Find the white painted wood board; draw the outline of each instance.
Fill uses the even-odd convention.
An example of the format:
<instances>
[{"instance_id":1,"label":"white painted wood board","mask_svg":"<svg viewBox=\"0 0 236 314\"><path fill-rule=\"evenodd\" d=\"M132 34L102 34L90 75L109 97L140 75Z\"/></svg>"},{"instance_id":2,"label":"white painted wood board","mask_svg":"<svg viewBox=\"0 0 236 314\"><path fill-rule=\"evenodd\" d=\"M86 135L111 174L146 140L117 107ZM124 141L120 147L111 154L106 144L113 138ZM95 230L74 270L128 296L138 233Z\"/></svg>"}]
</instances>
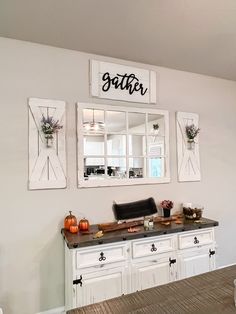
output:
<instances>
[{"instance_id":1,"label":"white painted wood board","mask_svg":"<svg viewBox=\"0 0 236 314\"><path fill-rule=\"evenodd\" d=\"M188 149L188 145L186 133L186 126L193 124L198 128L199 126L199 115L195 113L177 112L176 116L177 136L177 151L178 173L178 181L182 182L183 181L200 181L201 179L200 165L199 148L199 134L195 140L195 146L193 150Z\"/></svg>"},{"instance_id":2,"label":"white painted wood board","mask_svg":"<svg viewBox=\"0 0 236 314\"><path fill-rule=\"evenodd\" d=\"M110 99L123 101L143 103L156 103L156 89L157 83L156 72L145 69L127 66L114 63L111 63L94 60L90 60L90 85L91 95L94 97ZM105 79L108 75L105 74L109 72L109 77L113 80L116 76L120 83L122 79L122 75L133 75L134 77L129 79L129 87L125 88L116 88L112 83L107 91L108 85L108 80ZM130 88L134 87L134 83L139 88L141 84L144 95L140 91L134 91L130 95ZM123 87L126 84L122 83ZM124 78L124 83L126 80Z\"/></svg>"},{"instance_id":3,"label":"white painted wood board","mask_svg":"<svg viewBox=\"0 0 236 314\"><path fill-rule=\"evenodd\" d=\"M65 188L67 184L66 173L66 143L65 139L66 125L66 119L65 114L66 104L64 101L44 99L34 98L29 98L28 105L29 103L29 177L28 186L30 190L39 189L52 189ZM41 121L44 114L45 117L52 116L54 121L59 121L59 124L63 126L54 136L52 147L47 147L45 138L41 128Z\"/></svg>"}]
</instances>

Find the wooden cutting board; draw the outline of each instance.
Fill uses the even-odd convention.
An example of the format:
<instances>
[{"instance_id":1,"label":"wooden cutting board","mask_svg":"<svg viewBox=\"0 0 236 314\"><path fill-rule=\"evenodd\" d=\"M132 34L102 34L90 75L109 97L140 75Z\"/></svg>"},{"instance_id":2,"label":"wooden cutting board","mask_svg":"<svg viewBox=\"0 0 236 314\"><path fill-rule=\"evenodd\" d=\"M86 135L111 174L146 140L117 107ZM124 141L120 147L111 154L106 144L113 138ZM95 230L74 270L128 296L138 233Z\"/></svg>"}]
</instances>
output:
<instances>
[{"instance_id":1,"label":"wooden cutting board","mask_svg":"<svg viewBox=\"0 0 236 314\"><path fill-rule=\"evenodd\" d=\"M139 220L141 221L137 221L122 223L119 224L115 222L110 223L98 224L98 229L103 231L104 232L117 231L115 230L129 229L127 228L143 225L143 220Z\"/></svg>"}]
</instances>

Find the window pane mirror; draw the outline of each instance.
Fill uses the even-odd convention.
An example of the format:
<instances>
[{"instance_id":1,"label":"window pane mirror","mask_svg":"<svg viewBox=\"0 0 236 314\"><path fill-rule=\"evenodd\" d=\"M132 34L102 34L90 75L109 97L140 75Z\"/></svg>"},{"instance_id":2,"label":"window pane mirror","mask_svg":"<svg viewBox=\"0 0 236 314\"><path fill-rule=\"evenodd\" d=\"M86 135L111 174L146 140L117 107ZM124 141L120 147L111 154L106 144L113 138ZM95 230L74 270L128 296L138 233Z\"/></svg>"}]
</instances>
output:
<instances>
[{"instance_id":1,"label":"window pane mirror","mask_svg":"<svg viewBox=\"0 0 236 314\"><path fill-rule=\"evenodd\" d=\"M169 116L168 111L155 109L111 106L94 104L78 103L77 108L78 168L78 183L79 187L89 187L142 184L163 183L170 181L169 168Z\"/></svg>"}]
</instances>

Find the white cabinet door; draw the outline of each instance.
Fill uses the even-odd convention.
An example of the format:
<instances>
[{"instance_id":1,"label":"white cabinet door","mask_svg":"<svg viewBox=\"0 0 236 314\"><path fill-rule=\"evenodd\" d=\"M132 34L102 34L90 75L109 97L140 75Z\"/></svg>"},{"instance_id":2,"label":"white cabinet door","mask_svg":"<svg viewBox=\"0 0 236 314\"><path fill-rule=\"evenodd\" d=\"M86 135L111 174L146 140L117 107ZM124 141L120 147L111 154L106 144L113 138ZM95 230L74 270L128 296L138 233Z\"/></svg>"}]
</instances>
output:
<instances>
[{"instance_id":1,"label":"white cabinet door","mask_svg":"<svg viewBox=\"0 0 236 314\"><path fill-rule=\"evenodd\" d=\"M105 270L101 270L94 272L86 274L82 274L81 284L76 284L76 307L84 306L90 304L91 304L112 298L120 296L123 294L127 293L127 281L126 268L123 266ZM78 275L78 280L80 277Z\"/></svg>"},{"instance_id":2,"label":"white cabinet door","mask_svg":"<svg viewBox=\"0 0 236 314\"><path fill-rule=\"evenodd\" d=\"M193 250L189 250L185 252L181 252L179 255L178 261L179 269L179 279L181 279L193 276L210 271L215 269L215 254L214 256L215 249L212 247L207 246L207 247L195 249ZM211 254L209 253L212 252Z\"/></svg>"},{"instance_id":3,"label":"white cabinet door","mask_svg":"<svg viewBox=\"0 0 236 314\"><path fill-rule=\"evenodd\" d=\"M155 259L148 261L136 263L132 265L132 292L136 291L150 288L156 286L168 283L176 279L176 260L174 256L170 257L169 255L164 257L160 258L160 256Z\"/></svg>"}]
</instances>

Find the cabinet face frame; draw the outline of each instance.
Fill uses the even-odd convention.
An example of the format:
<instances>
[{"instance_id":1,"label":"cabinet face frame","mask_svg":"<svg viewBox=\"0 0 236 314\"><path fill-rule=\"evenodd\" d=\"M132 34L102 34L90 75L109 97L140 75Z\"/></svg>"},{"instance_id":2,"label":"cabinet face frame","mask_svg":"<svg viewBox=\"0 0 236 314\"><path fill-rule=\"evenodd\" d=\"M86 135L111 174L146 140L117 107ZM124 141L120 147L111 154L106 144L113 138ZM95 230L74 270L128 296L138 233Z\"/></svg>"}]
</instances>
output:
<instances>
[{"instance_id":1,"label":"cabinet face frame","mask_svg":"<svg viewBox=\"0 0 236 314\"><path fill-rule=\"evenodd\" d=\"M186 274L185 268L187 263L192 260L200 270L204 268L210 270L214 270L216 266L215 263L216 258L215 253L211 256L210 252L215 251L216 246L213 227L209 227L200 230L186 231L169 235L157 236L140 239L128 240L125 242L118 242L93 246L70 249L65 245L65 292L66 310L77 307L84 304L80 293L81 286L73 285L73 280L78 279L82 276L85 280L89 278L102 279L101 274L106 274L109 278L109 274L118 273L122 274L122 285L124 294L134 292L140 289L140 275L139 270L143 269L151 272L152 268L155 272L162 269L157 266L166 265L166 271L169 266L169 277L166 281L173 281L194 275L194 272ZM76 259L78 252L88 252L101 250L105 252L105 250L109 249L113 250L115 246L120 247L124 247L126 258L122 261L111 262L107 264L103 263L89 267L77 267ZM171 237L173 240L173 250L163 253L155 254L152 256L146 256L135 258L133 254L135 249L135 244L144 243L158 239L161 241ZM191 248L181 248L180 243L184 236L200 236L203 232L207 234L209 231L212 235L212 242L208 244L205 243ZM170 259L176 259L176 262L169 264ZM199 261L205 264L199 265Z\"/></svg>"},{"instance_id":2,"label":"cabinet face frame","mask_svg":"<svg viewBox=\"0 0 236 314\"><path fill-rule=\"evenodd\" d=\"M114 106L89 103L77 103L77 171L78 187L81 188L88 187L111 186L134 185L143 184L170 183L169 149L169 112L165 110L153 109L146 108L126 107ZM121 156L111 156L107 154L106 144L107 134L121 134L116 132L107 132L105 125L104 137L105 149L103 154L98 156L85 156L84 151L84 137L86 134L83 127L83 109L100 110L104 111L105 121L106 123L106 112L124 112L126 117L126 129L123 133L126 137L126 154ZM121 158L125 159L126 165L126 178L110 178L106 175L104 179L85 180L84 175L84 171L85 157L92 158L104 158L105 162L104 168L107 169L107 162L108 158ZM147 153L142 156L133 156L129 155L128 136L133 134L128 131L128 113L141 113L145 115L145 132L140 135L146 138L145 148ZM164 153L154 155L148 154L148 147L147 143L148 139L151 135L147 129L148 121L148 114L154 114L163 116L164 126L164 132L163 136L164 140ZM149 177L135 178L133 179L129 178L129 159L131 158L135 159L143 158L144 164L143 168L148 167L149 162L154 158L160 158L164 165L164 176L160 177Z\"/></svg>"}]
</instances>

